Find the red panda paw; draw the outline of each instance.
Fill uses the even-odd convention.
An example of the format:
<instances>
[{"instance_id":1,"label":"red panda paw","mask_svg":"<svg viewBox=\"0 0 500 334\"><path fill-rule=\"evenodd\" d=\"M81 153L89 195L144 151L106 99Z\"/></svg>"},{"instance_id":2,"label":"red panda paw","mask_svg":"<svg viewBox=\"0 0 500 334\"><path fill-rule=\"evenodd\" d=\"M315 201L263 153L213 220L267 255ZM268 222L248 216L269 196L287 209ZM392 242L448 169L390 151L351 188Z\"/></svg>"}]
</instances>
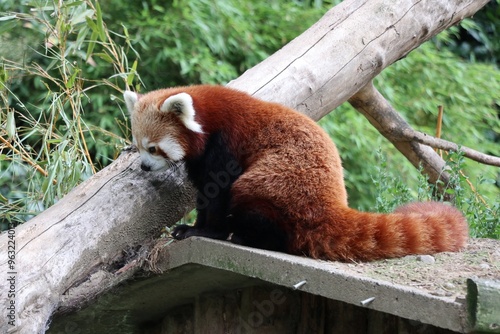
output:
<instances>
[{"instance_id":1,"label":"red panda paw","mask_svg":"<svg viewBox=\"0 0 500 334\"><path fill-rule=\"evenodd\" d=\"M188 231L194 227L188 225L182 224L183 225L176 226L171 234L174 239L180 240L184 239L190 236L189 234L188 236Z\"/></svg>"},{"instance_id":2,"label":"red panda paw","mask_svg":"<svg viewBox=\"0 0 500 334\"><path fill-rule=\"evenodd\" d=\"M175 239L180 240L186 239L186 238L194 236L206 237L208 238L221 240L225 240L229 237L229 232L225 231L221 231L213 229L203 228L199 228L195 226L183 225L178 225L171 234Z\"/></svg>"}]
</instances>

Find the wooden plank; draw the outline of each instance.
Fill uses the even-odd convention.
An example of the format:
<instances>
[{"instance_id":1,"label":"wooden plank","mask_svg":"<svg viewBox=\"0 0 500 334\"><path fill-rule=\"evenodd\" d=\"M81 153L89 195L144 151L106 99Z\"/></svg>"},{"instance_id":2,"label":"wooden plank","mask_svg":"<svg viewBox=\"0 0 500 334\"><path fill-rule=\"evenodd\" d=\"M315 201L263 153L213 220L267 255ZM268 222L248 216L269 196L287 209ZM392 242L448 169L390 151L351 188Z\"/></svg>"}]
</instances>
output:
<instances>
[{"instance_id":1,"label":"wooden plank","mask_svg":"<svg viewBox=\"0 0 500 334\"><path fill-rule=\"evenodd\" d=\"M222 293L224 298L221 316L226 319L227 328L236 328L235 333L278 333L277 328L265 327L287 318L285 333L315 332L321 333L321 321L325 321L324 333L369 333L368 328L385 321L378 315L371 316L371 324L368 314L376 311L391 314L397 319L398 327L388 333L413 334L422 333L431 334L466 333L470 331L467 316L465 277L484 274L473 267L466 259L473 258L476 262L489 259L491 266L486 277L497 277L495 253L500 243L492 240L471 240L471 245L461 253L441 254L463 272L463 277L452 282L462 285L459 295L438 296L419 286L429 281L420 281L418 286L404 286L389 276L380 279L380 272L392 272L403 273L406 266L412 264L410 268L425 269L422 265L414 266L411 258L373 263L356 264L319 261L286 254L255 249L215 240L193 237L161 248L155 266L164 274L136 280L113 290L95 303L77 313L53 320L51 332L56 333L62 332L70 326L77 326L81 333L96 334L106 334L118 332L143 333L135 330L145 323L154 324L166 316L171 316L181 306L194 303L197 296ZM321 313L322 302L319 298L325 298L325 319L315 323ZM483 252L480 246L487 246L492 252ZM302 281L307 281L296 290L291 289Z\"/></svg>"},{"instance_id":2,"label":"wooden plank","mask_svg":"<svg viewBox=\"0 0 500 334\"><path fill-rule=\"evenodd\" d=\"M160 329L159 334L194 334L194 312L193 305L186 305L184 306L180 306L169 312L165 314L165 316L159 325ZM144 330L145 333L152 334L156 334L154 328L151 330Z\"/></svg>"},{"instance_id":3,"label":"wooden plank","mask_svg":"<svg viewBox=\"0 0 500 334\"><path fill-rule=\"evenodd\" d=\"M300 318L296 334L325 334L326 298L320 296L304 293L300 293L301 295Z\"/></svg>"},{"instance_id":4,"label":"wooden plank","mask_svg":"<svg viewBox=\"0 0 500 334\"><path fill-rule=\"evenodd\" d=\"M477 332L490 333L500 333L500 281L479 279L467 279L467 302L469 317L472 329Z\"/></svg>"}]
</instances>

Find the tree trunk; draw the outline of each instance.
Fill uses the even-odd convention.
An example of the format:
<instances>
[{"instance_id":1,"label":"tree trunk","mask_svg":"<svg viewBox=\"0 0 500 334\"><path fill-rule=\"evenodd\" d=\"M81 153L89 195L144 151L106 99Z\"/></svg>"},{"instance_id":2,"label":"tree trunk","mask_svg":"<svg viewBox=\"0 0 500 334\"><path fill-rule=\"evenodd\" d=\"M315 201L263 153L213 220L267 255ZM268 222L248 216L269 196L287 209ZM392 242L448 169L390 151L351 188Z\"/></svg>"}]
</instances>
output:
<instances>
[{"instance_id":1,"label":"tree trunk","mask_svg":"<svg viewBox=\"0 0 500 334\"><path fill-rule=\"evenodd\" d=\"M4 255L1 265L6 277L0 281L0 290L10 292L2 295L0 332L17 333L44 333L53 312L78 308L104 291L130 277L140 268L148 249L149 240L158 236L163 226L171 226L193 207L193 190L185 181L182 170L169 170L163 173L144 173L139 168L138 155L132 152L125 152L112 164L76 188L52 207L23 225L0 236L0 246L5 254L15 246L15 252L9 253L10 263ZM361 0L347 0L328 12L321 20L278 52L228 85L263 99L282 103L305 113L317 120L345 101L368 83L385 68L442 30L473 14L488 2L487 0L429 0L425 1Z\"/></svg>"}]
</instances>

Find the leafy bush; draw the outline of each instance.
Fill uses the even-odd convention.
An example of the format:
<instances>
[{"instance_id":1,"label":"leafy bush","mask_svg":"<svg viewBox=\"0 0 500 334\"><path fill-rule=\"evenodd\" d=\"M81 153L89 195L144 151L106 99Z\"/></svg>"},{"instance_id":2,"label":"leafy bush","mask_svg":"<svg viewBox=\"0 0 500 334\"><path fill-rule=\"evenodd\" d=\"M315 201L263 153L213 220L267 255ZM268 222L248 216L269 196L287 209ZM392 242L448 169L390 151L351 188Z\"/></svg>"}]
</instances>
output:
<instances>
[{"instance_id":1,"label":"leafy bush","mask_svg":"<svg viewBox=\"0 0 500 334\"><path fill-rule=\"evenodd\" d=\"M473 237L493 238L500 239L500 202L489 203L485 199L470 182L463 172L463 166L465 162L462 152L452 152L447 158L447 171L451 176L452 181L445 188L445 194L449 195L453 195L453 204L463 212L469 224L470 234ZM388 167L386 163L385 155L379 151L377 154L380 164L376 169L376 174L373 175L373 181L376 191L376 198L374 210L378 212L392 212L397 207L412 201L444 200L442 195L436 198L436 189L435 185L429 184L427 178L421 173L415 188L410 188L397 174L393 174L394 170ZM486 180L480 179L479 184Z\"/></svg>"},{"instance_id":2,"label":"leafy bush","mask_svg":"<svg viewBox=\"0 0 500 334\"><path fill-rule=\"evenodd\" d=\"M271 54L311 25L336 1L287 1L279 0L244 2L233 0L177 0L166 3L158 0L125 2L120 0L70 0L62 2L3 0L0 6L0 80L0 151L0 223L24 221L54 203L77 184L114 159L130 137L127 117L122 110L121 92L126 86L141 91L160 87L200 83L226 83ZM447 33L440 39L426 45L384 71L376 80L380 90L407 119L420 130L432 133L437 103L445 106L445 138L498 156L498 111L499 71L492 66L461 61L445 48L453 46L461 32ZM321 124L331 133L343 158L351 205L363 209L387 209L404 199L423 196L421 177L362 116L346 104L323 119ZM459 167L479 189L487 204L499 196L495 180L498 176L497 170L466 161ZM469 202L476 217L473 223L489 231L479 235L491 235L498 224L498 205L481 206L469 190L460 200ZM382 187L390 179L399 179L402 183L389 190ZM479 25L488 41L486 22ZM374 151L380 148L384 152L385 162ZM464 30L479 29L473 24L467 23Z\"/></svg>"},{"instance_id":3,"label":"leafy bush","mask_svg":"<svg viewBox=\"0 0 500 334\"><path fill-rule=\"evenodd\" d=\"M446 47L461 57L469 60L473 62L478 61L500 64L500 40L498 37L500 34L500 0L488 2L483 9L475 14L473 20L467 18L461 25L451 28L448 33L450 35L445 40L441 40Z\"/></svg>"},{"instance_id":4,"label":"leafy bush","mask_svg":"<svg viewBox=\"0 0 500 334\"><path fill-rule=\"evenodd\" d=\"M178 0L166 3L158 0L143 2L124 2L120 0L110 0L103 3L103 9L109 19L109 28L115 32L124 29L120 22L126 22L128 32L133 46L141 56L139 69L147 90L164 87L200 83L211 83L224 84L233 79L268 56L309 27L324 13L325 8L321 6L311 6L305 2L276 0L266 1L212 0ZM121 20L112 20L119 16Z\"/></svg>"},{"instance_id":5,"label":"leafy bush","mask_svg":"<svg viewBox=\"0 0 500 334\"><path fill-rule=\"evenodd\" d=\"M133 81L133 69L129 68L125 55L126 39L121 47L114 43L105 27L98 2L84 1L65 1L26 10L4 16L1 39L3 44L18 39L26 41L28 48L21 48L21 55L8 49L3 49L2 56L0 85L1 111L0 121L4 124L0 134L3 145L0 161L2 201L0 202L3 222L22 222L55 202L80 182L95 172L100 160L105 163L109 162L119 146L124 145L123 133L109 131L99 118L98 102L104 98L102 92L117 91L118 86ZM98 66L93 57L100 57L111 67L115 75L104 79L91 78L92 65ZM110 125L117 129L117 121Z\"/></svg>"}]
</instances>

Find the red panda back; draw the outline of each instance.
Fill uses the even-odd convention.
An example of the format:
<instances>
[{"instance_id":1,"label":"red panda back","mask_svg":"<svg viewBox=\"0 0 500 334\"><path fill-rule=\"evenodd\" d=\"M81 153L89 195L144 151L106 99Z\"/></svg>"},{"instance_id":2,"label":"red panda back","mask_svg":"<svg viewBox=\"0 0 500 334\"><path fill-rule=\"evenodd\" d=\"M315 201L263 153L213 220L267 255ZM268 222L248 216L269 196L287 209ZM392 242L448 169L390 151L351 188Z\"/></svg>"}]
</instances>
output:
<instances>
[{"instance_id":1,"label":"red panda back","mask_svg":"<svg viewBox=\"0 0 500 334\"><path fill-rule=\"evenodd\" d=\"M258 212L274 221L289 234L289 253L332 260L371 260L396 257L412 254L426 254L447 251L456 251L465 246L468 236L467 224L463 215L455 208L450 205L435 202L413 203L401 207L392 214L381 214L360 212L348 207L340 158L334 143L319 126L307 117L283 106L255 100L248 110L254 115L253 120L241 119L244 125L231 123L236 138L244 139L247 146L242 150L251 155L250 162L245 165L245 172L234 184L232 190L232 206ZM249 127L257 130L248 138L237 131L248 133Z\"/></svg>"}]
</instances>

